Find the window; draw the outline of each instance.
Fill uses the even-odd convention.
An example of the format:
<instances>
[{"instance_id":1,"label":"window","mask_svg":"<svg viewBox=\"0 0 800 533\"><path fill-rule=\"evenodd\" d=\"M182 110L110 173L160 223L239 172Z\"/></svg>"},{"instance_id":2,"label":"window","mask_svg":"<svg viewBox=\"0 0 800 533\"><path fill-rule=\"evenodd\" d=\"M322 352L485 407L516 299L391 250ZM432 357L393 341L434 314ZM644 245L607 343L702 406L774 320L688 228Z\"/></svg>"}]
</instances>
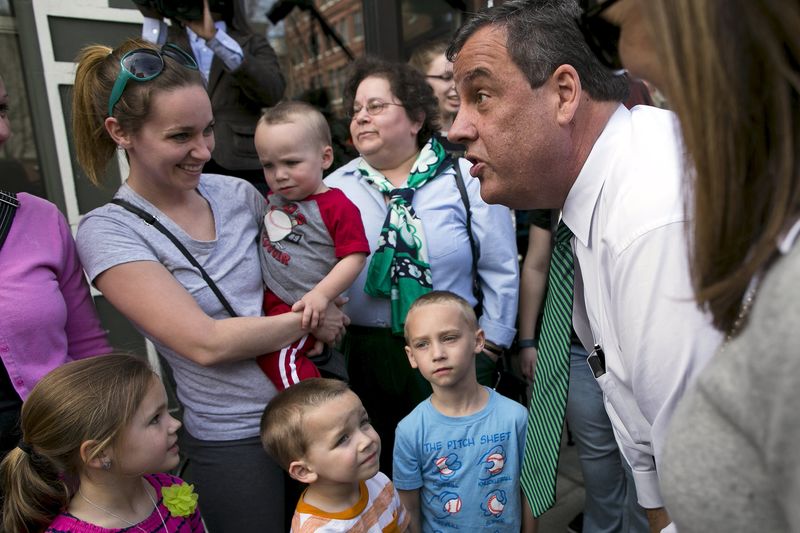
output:
<instances>
[{"instance_id":1,"label":"window","mask_svg":"<svg viewBox=\"0 0 800 533\"><path fill-rule=\"evenodd\" d=\"M353 14L353 31L354 39L363 38L364 34L363 21L363 14L359 11Z\"/></svg>"},{"instance_id":2,"label":"window","mask_svg":"<svg viewBox=\"0 0 800 533\"><path fill-rule=\"evenodd\" d=\"M40 170L38 153L23 68L14 14L8 0L0 0L0 58L1 72L8 97L9 108L8 113L12 135L0 148L0 174L3 188L12 192L27 192L42 197L47 197Z\"/></svg>"},{"instance_id":3,"label":"window","mask_svg":"<svg viewBox=\"0 0 800 533\"><path fill-rule=\"evenodd\" d=\"M348 23L349 21L347 17L344 17L338 21L336 25L336 31L344 43L347 44L350 40Z\"/></svg>"}]
</instances>

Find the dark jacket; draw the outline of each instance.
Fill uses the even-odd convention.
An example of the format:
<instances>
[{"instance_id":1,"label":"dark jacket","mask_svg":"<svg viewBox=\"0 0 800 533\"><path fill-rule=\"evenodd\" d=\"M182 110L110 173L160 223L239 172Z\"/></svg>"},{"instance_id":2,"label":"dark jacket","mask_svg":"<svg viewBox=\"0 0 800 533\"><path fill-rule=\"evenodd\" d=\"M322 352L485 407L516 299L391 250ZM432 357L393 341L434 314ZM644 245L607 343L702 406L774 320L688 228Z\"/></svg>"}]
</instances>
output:
<instances>
[{"instance_id":1,"label":"dark jacket","mask_svg":"<svg viewBox=\"0 0 800 533\"><path fill-rule=\"evenodd\" d=\"M215 148L211 157L218 165L231 170L259 170L260 165L254 144L254 131L263 108L275 105L283 96L285 83L275 52L263 36L238 31L229 24L226 33L241 46L245 59L236 71L229 71L216 55L212 61L207 88L210 98L215 119ZM174 42L192 54L192 49L185 29L177 24L169 28L168 41Z\"/></svg>"}]
</instances>

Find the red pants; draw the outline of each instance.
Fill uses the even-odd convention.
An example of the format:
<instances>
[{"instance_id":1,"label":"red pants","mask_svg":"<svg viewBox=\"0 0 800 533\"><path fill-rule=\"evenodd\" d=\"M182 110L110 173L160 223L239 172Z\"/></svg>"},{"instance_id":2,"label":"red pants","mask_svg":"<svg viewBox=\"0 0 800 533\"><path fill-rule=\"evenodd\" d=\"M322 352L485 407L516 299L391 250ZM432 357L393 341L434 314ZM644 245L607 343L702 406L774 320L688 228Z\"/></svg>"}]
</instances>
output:
<instances>
[{"instance_id":1,"label":"red pants","mask_svg":"<svg viewBox=\"0 0 800 533\"><path fill-rule=\"evenodd\" d=\"M308 334L278 351L259 356L256 362L279 391L281 391L306 379L320 376L318 369L306 355L314 347L316 340L313 335ZM264 297L264 311L267 316L273 316L292 311L290 306L283 302L272 291L266 290Z\"/></svg>"}]
</instances>

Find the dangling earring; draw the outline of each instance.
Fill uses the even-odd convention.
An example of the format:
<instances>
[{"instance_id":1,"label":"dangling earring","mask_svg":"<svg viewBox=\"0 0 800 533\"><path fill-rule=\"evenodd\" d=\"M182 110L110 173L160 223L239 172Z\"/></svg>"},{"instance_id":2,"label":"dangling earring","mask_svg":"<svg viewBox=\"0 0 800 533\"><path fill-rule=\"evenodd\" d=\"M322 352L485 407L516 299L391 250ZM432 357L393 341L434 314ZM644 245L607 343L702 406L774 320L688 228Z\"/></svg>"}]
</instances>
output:
<instances>
[{"instance_id":1,"label":"dangling earring","mask_svg":"<svg viewBox=\"0 0 800 533\"><path fill-rule=\"evenodd\" d=\"M112 465L111 460L107 457L102 457L101 460L101 465L102 469L108 471L110 470Z\"/></svg>"}]
</instances>

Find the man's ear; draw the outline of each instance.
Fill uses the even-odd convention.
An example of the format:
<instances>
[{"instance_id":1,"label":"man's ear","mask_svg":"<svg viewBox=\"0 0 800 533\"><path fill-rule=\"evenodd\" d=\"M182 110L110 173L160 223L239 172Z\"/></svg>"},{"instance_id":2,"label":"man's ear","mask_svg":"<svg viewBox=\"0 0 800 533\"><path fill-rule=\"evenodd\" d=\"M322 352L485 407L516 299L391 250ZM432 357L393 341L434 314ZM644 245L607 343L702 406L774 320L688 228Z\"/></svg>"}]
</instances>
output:
<instances>
[{"instance_id":1,"label":"man's ear","mask_svg":"<svg viewBox=\"0 0 800 533\"><path fill-rule=\"evenodd\" d=\"M582 88L580 78L575 68L571 65L564 64L559 66L551 76L551 80L554 84L558 94L558 106L557 120L560 126L566 126L572 122L579 106L582 95Z\"/></svg>"},{"instance_id":2,"label":"man's ear","mask_svg":"<svg viewBox=\"0 0 800 533\"><path fill-rule=\"evenodd\" d=\"M293 461L289 464L288 471L289 475L294 479L302 483L311 484L317 480L318 476L308 464L302 459Z\"/></svg>"},{"instance_id":3,"label":"man's ear","mask_svg":"<svg viewBox=\"0 0 800 533\"><path fill-rule=\"evenodd\" d=\"M333 162L333 150L331 145L325 145L323 149L322 156L322 166L323 170L329 169Z\"/></svg>"},{"instance_id":4,"label":"man's ear","mask_svg":"<svg viewBox=\"0 0 800 533\"><path fill-rule=\"evenodd\" d=\"M412 368L416 369L418 366L415 359L412 351L410 347L406 345L404 348L406 354L408 358L410 364Z\"/></svg>"},{"instance_id":5,"label":"man's ear","mask_svg":"<svg viewBox=\"0 0 800 533\"><path fill-rule=\"evenodd\" d=\"M475 349L474 351L476 355L483 351L485 344L485 332L480 328L476 330L475 337Z\"/></svg>"},{"instance_id":6,"label":"man's ear","mask_svg":"<svg viewBox=\"0 0 800 533\"><path fill-rule=\"evenodd\" d=\"M131 145L131 137L121 126L117 119L113 117L107 117L104 122L105 129L116 144L124 149L128 149Z\"/></svg>"}]
</instances>

